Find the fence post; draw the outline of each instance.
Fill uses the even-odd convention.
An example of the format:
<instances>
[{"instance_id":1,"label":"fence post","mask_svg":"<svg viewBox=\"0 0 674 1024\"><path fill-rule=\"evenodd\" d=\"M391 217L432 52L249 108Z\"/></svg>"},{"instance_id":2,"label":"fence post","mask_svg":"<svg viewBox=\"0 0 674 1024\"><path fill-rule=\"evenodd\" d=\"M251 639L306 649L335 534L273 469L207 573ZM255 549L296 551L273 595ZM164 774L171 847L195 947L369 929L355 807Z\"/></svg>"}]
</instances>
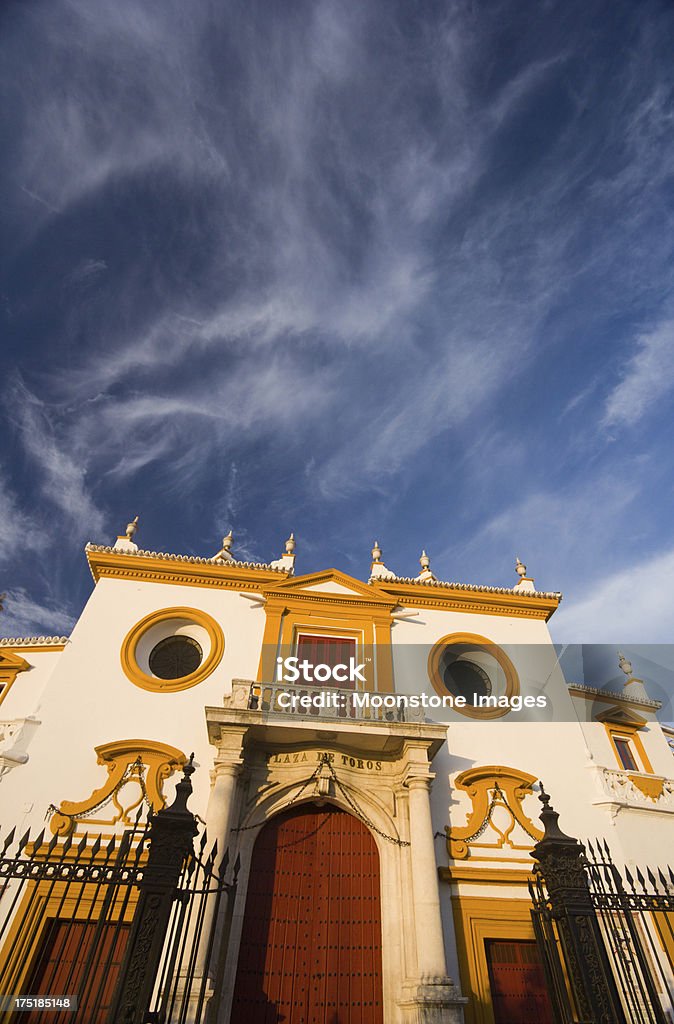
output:
<instances>
[{"instance_id":1,"label":"fence post","mask_svg":"<svg viewBox=\"0 0 674 1024\"><path fill-rule=\"evenodd\" d=\"M544 836L534 847L531 855L536 861L535 872L543 878L548 893L552 916L556 924L578 1013L584 1024L627 1024L609 961L594 906L585 867L585 847L576 839L565 835L558 826L559 815L550 805L550 797L541 785L540 801L544 805L540 817L544 827Z\"/></svg>"},{"instance_id":2,"label":"fence post","mask_svg":"<svg viewBox=\"0 0 674 1024\"><path fill-rule=\"evenodd\" d=\"M150 823L148 860L139 883L140 894L133 920L127 948L107 1020L109 1024L145 1024L149 1005L155 985L173 903L186 857L192 850L193 837L197 832L196 819L187 807L187 801L192 792L191 777L195 770L192 755L183 770L183 777L176 787L175 798L171 806L163 809L153 816Z\"/></svg>"}]
</instances>

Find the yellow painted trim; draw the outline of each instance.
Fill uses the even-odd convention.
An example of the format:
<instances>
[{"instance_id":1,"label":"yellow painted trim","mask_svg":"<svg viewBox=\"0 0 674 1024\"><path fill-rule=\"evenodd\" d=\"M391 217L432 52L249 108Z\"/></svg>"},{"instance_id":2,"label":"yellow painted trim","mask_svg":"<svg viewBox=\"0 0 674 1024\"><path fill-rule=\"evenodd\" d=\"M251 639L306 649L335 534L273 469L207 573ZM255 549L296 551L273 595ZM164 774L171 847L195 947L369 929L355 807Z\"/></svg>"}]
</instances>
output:
<instances>
[{"instance_id":1,"label":"yellow painted trim","mask_svg":"<svg viewBox=\"0 0 674 1024\"><path fill-rule=\"evenodd\" d=\"M637 757L637 762L640 758L643 771L648 774L654 774L652 766L644 747L639 733L640 725L624 723L616 724L604 720L604 726L620 769L625 771L615 741L615 737L624 738L633 742Z\"/></svg>"},{"instance_id":2,"label":"yellow painted trim","mask_svg":"<svg viewBox=\"0 0 674 1024\"><path fill-rule=\"evenodd\" d=\"M81 801L62 800L58 809L49 820L52 833L64 836L74 832L78 825L115 825L118 821L128 825L132 824L130 812L135 811L143 799L142 795L130 806L124 808L114 793L128 767L140 757L147 770L144 782L148 799L155 812L164 807L163 782L184 765L187 759L184 753L171 745L152 740L130 739L111 742L94 747L97 757L97 763L106 767L108 775L106 782ZM115 811L113 817L105 819L86 815L89 810L93 815L97 806L110 797Z\"/></svg>"},{"instance_id":3,"label":"yellow painted trim","mask_svg":"<svg viewBox=\"0 0 674 1024\"><path fill-rule=\"evenodd\" d=\"M15 681L18 674L23 671L29 670L32 666L23 658L9 649L3 648L0 652L0 685L2 685L2 689L0 693L0 704L4 701L11 689Z\"/></svg>"},{"instance_id":4,"label":"yellow painted trim","mask_svg":"<svg viewBox=\"0 0 674 1024\"><path fill-rule=\"evenodd\" d=\"M655 802L662 796L664 789L664 778L659 777L646 778L642 775L629 774L630 781L648 798Z\"/></svg>"},{"instance_id":5,"label":"yellow painted trim","mask_svg":"<svg viewBox=\"0 0 674 1024\"><path fill-rule=\"evenodd\" d=\"M531 793L536 777L520 770L500 765L474 767L461 773L454 780L455 787L466 792L472 801L472 806L466 825L447 829L447 848L449 857L453 859L464 859L468 857L473 846L483 849L502 849L505 844L516 850L531 849L535 841L542 839L543 833L524 812L522 805L525 796ZM480 828L487 816L490 802L490 794L497 783L504 795L513 817L512 823L497 842L490 844L467 840ZM536 838L525 846L512 843L509 837L517 823Z\"/></svg>"},{"instance_id":6,"label":"yellow painted trim","mask_svg":"<svg viewBox=\"0 0 674 1024\"><path fill-rule=\"evenodd\" d=\"M189 688L203 681L218 665L223 655L225 642L221 627L211 616L200 610L188 607L172 607L153 612L146 616L129 631L123 642L120 654L122 669L131 682L144 689L156 692L178 692ZM210 651L202 663L193 673L176 680L164 680L141 671L136 659L136 649L141 637L153 626L171 619L186 619L207 630L210 642Z\"/></svg>"},{"instance_id":7,"label":"yellow painted trim","mask_svg":"<svg viewBox=\"0 0 674 1024\"><path fill-rule=\"evenodd\" d=\"M494 1024L494 1017L485 946L486 940L535 941L530 912L531 904L529 899L465 896L452 894L452 906L455 926L462 992L469 999L465 1009L465 1024ZM509 872L503 871L501 875L502 884L506 887Z\"/></svg>"},{"instance_id":8,"label":"yellow painted trim","mask_svg":"<svg viewBox=\"0 0 674 1024\"><path fill-rule=\"evenodd\" d=\"M528 882L534 880L532 861L532 870L520 868L509 868L505 866L511 861L498 861L504 867L496 866L492 860L492 867L475 867L469 864L452 865L448 867L439 867L438 873L441 880L450 883L468 883L497 885L506 884L520 885L526 887Z\"/></svg>"},{"instance_id":9,"label":"yellow painted trim","mask_svg":"<svg viewBox=\"0 0 674 1024\"><path fill-rule=\"evenodd\" d=\"M511 660L498 645L481 635L469 633L454 633L445 636L435 643L429 654L428 661L428 675L435 691L441 696L447 696L448 691L443 682L440 673L440 662L446 647L461 644L467 644L483 649L495 659L503 671L506 679L506 690L504 696L511 697L520 693L519 677ZM454 710L467 717L475 719L494 719L502 717L510 713L510 708L487 708L483 709L470 707L460 708L455 706Z\"/></svg>"},{"instance_id":10,"label":"yellow painted trim","mask_svg":"<svg viewBox=\"0 0 674 1024\"><path fill-rule=\"evenodd\" d=\"M369 586L379 593L388 595L407 607L420 607L460 611L482 614L541 619L547 621L559 605L561 598L537 597L530 594L524 595L490 593L482 591L467 591L462 589L425 587L417 585L375 580Z\"/></svg>"},{"instance_id":11,"label":"yellow painted trim","mask_svg":"<svg viewBox=\"0 0 674 1024\"><path fill-rule=\"evenodd\" d=\"M146 582L164 583L203 587L212 587L245 591L259 591L263 585L286 579L288 574L269 569L253 569L235 565L200 562L183 562L176 558L134 555L130 556L115 552L105 552L87 551L87 559L95 582L102 578L140 579Z\"/></svg>"}]
</instances>

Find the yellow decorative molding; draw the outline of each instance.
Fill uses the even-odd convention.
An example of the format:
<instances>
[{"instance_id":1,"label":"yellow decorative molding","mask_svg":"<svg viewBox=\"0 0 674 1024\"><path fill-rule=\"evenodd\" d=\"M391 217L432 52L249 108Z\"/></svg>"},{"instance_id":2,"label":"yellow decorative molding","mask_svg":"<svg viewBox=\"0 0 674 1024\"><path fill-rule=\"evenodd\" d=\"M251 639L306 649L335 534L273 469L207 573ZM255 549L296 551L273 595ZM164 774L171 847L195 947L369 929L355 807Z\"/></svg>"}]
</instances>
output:
<instances>
[{"instance_id":1,"label":"yellow decorative molding","mask_svg":"<svg viewBox=\"0 0 674 1024\"><path fill-rule=\"evenodd\" d=\"M452 894L452 903L462 992L468 996L468 1002L464 1010L465 1024L494 1024L493 1004L486 953L486 943L490 940L517 941L535 941L531 915L531 903L529 899L464 896ZM503 871L502 875L507 877L511 873Z\"/></svg>"},{"instance_id":2,"label":"yellow decorative molding","mask_svg":"<svg viewBox=\"0 0 674 1024\"><path fill-rule=\"evenodd\" d=\"M259 590L263 584L287 579L287 573L264 567L248 567L239 563L213 563L208 560L190 561L171 556L161 557L157 555L125 554L119 552L88 549L86 553L89 566L95 582L102 578L140 579L147 582L164 583L178 583L189 586L214 587L244 591Z\"/></svg>"},{"instance_id":3,"label":"yellow decorative molding","mask_svg":"<svg viewBox=\"0 0 674 1024\"><path fill-rule=\"evenodd\" d=\"M393 692L393 680L391 650L391 614L397 602L373 592L371 586L334 569L288 579L262 588L266 601L265 607L266 621L257 681L268 682L274 679L277 649L289 655L293 650L299 633L349 637L356 640L360 656L365 662L366 689ZM331 583L345 589L333 591L308 589L317 586Z\"/></svg>"},{"instance_id":4,"label":"yellow decorative molding","mask_svg":"<svg viewBox=\"0 0 674 1024\"><path fill-rule=\"evenodd\" d=\"M465 791L471 799L472 807L465 826L446 828L448 853L450 858L460 860L468 858L472 848L489 849L502 849L505 845L515 850L530 849L544 834L524 812L522 805L524 798L532 792L536 777L520 770L504 766L492 765L468 769L456 777L454 784L456 788ZM510 813L511 821L507 827L499 828L491 819L492 811L498 807L504 807ZM515 844L510 837L517 823L531 838L530 844ZM492 843L478 842L488 827L496 834Z\"/></svg>"},{"instance_id":5,"label":"yellow decorative molding","mask_svg":"<svg viewBox=\"0 0 674 1024\"><path fill-rule=\"evenodd\" d=\"M662 796L664 789L664 778L658 777L647 778L642 775L637 775L629 773L628 777L633 784L648 798L655 802Z\"/></svg>"},{"instance_id":6,"label":"yellow decorative molding","mask_svg":"<svg viewBox=\"0 0 674 1024\"><path fill-rule=\"evenodd\" d=\"M380 594L389 596L407 607L419 607L463 611L482 614L540 619L547 621L558 607L562 595L526 593L493 593L480 589L473 591L461 588L424 586L418 584L378 580L373 580L370 586Z\"/></svg>"},{"instance_id":7,"label":"yellow decorative molding","mask_svg":"<svg viewBox=\"0 0 674 1024\"><path fill-rule=\"evenodd\" d=\"M175 692L187 689L203 681L218 665L223 655L225 642L221 627L211 616L200 610L188 607L173 607L159 610L148 614L130 630L124 640L120 654L122 669L131 682L144 689L156 692ZM205 629L210 640L210 650L198 668L188 675L175 679L161 679L143 671L137 661L136 654L138 643L145 634L156 625L173 619L178 620L186 620Z\"/></svg>"},{"instance_id":8,"label":"yellow decorative molding","mask_svg":"<svg viewBox=\"0 0 674 1024\"><path fill-rule=\"evenodd\" d=\"M63 800L50 819L50 828L54 834L65 836L74 831L77 824L98 825L132 824L131 814L145 799L156 812L164 806L163 782L184 765L187 759L184 753L171 745L151 740L131 739L111 742L94 748L97 755L97 763L106 767L108 774L107 782L81 801ZM114 809L114 814L108 818L95 817L95 812L110 803ZM128 786L136 792L124 794Z\"/></svg>"},{"instance_id":9,"label":"yellow decorative molding","mask_svg":"<svg viewBox=\"0 0 674 1024\"><path fill-rule=\"evenodd\" d=\"M645 773L653 775L653 769L639 734L640 729L646 724L644 720L634 720L630 722L622 720L618 722L604 719L604 725L618 764L623 770L622 760L615 742L615 738L624 738L633 743L637 756Z\"/></svg>"},{"instance_id":10,"label":"yellow decorative molding","mask_svg":"<svg viewBox=\"0 0 674 1024\"><path fill-rule=\"evenodd\" d=\"M438 640L429 653L428 662L428 676L435 690L440 696L447 696L449 692L442 679L440 669L441 661L447 647L459 645L468 645L491 655L503 671L506 682L505 692L502 696L510 697L520 693L519 677L511 660L500 647L484 636L470 633L452 633ZM469 707L461 708L455 706L454 710L467 717L478 719L493 719L502 717L510 712L510 708L483 708Z\"/></svg>"},{"instance_id":11,"label":"yellow decorative molding","mask_svg":"<svg viewBox=\"0 0 674 1024\"><path fill-rule=\"evenodd\" d=\"M505 866L494 866L492 860L492 867L475 867L470 864L458 864L447 867L440 867L437 872L441 880L450 883L467 883L497 885L520 885L526 887L528 882L534 880L533 867L533 862L531 862L531 869L523 868L512 868Z\"/></svg>"},{"instance_id":12,"label":"yellow decorative molding","mask_svg":"<svg viewBox=\"0 0 674 1024\"><path fill-rule=\"evenodd\" d=\"M0 649L0 704L5 699L15 681L18 674L23 671L29 670L31 666L25 659L9 650L5 648Z\"/></svg>"}]
</instances>

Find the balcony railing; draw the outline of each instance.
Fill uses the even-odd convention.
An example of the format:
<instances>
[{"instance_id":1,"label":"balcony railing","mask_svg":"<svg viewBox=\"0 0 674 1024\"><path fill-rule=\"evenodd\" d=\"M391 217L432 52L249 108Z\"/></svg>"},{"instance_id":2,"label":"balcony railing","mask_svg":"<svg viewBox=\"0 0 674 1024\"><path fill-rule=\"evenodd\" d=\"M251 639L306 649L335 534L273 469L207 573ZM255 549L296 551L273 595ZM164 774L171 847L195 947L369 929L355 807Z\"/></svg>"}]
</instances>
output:
<instances>
[{"instance_id":1,"label":"balcony railing","mask_svg":"<svg viewBox=\"0 0 674 1024\"><path fill-rule=\"evenodd\" d=\"M674 813L674 780L652 774L603 768L598 768L598 783L600 796L596 803L613 805L617 808L630 807Z\"/></svg>"},{"instance_id":2,"label":"balcony railing","mask_svg":"<svg viewBox=\"0 0 674 1024\"><path fill-rule=\"evenodd\" d=\"M252 711L297 719L305 722L327 720L346 723L350 722L405 723L424 721L423 711L415 708L400 706L395 695L312 684L257 683L241 680L233 680L232 705Z\"/></svg>"}]
</instances>

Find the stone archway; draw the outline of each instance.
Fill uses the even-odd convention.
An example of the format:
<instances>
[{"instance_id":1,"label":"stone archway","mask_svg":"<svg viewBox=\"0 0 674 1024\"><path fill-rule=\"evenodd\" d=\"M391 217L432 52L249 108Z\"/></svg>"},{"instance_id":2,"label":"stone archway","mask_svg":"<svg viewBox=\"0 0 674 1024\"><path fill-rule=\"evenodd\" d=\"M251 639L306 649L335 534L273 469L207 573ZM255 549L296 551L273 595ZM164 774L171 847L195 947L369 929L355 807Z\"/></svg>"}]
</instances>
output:
<instances>
[{"instance_id":1,"label":"stone archway","mask_svg":"<svg viewBox=\"0 0 674 1024\"><path fill-rule=\"evenodd\" d=\"M252 857L232 1007L232 1019L261 1024L383 1024L380 879L379 854L372 835L360 820L335 805L303 804L270 818L256 839Z\"/></svg>"}]
</instances>

